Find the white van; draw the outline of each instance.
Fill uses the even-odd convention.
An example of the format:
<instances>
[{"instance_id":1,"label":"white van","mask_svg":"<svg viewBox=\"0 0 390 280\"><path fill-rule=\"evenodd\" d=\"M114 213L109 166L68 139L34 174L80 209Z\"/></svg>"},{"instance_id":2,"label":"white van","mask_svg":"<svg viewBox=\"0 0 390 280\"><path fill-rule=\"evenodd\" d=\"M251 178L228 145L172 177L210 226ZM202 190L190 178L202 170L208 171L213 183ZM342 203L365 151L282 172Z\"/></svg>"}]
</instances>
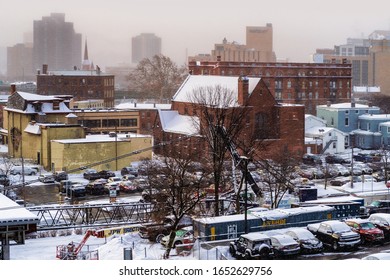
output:
<instances>
[{"instance_id":1,"label":"white van","mask_svg":"<svg viewBox=\"0 0 390 280\"><path fill-rule=\"evenodd\" d=\"M33 168L26 166L25 165L23 169L22 166L13 166L10 170L10 174L13 175L22 175L24 168L24 175L35 175L37 174L37 170Z\"/></svg>"}]
</instances>

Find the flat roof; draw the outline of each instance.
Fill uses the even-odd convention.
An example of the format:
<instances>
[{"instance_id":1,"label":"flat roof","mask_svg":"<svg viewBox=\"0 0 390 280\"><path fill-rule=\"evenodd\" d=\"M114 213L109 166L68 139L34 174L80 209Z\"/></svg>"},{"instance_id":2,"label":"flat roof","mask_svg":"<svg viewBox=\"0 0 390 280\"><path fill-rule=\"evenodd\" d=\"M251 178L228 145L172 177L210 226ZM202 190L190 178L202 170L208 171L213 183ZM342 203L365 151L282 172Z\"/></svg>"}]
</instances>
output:
<instances>
[{"instance_id":1,"label":"flat roof","mask_svg":"<svg viewBox=\"0 0 390 280\"><path fill-rule=\"evenodd\" d=\"M34 214L22 206L0 193L0 226L19 225L31 224L35 224L39 223L39 218Z\"/></svg>"}]
</instances>

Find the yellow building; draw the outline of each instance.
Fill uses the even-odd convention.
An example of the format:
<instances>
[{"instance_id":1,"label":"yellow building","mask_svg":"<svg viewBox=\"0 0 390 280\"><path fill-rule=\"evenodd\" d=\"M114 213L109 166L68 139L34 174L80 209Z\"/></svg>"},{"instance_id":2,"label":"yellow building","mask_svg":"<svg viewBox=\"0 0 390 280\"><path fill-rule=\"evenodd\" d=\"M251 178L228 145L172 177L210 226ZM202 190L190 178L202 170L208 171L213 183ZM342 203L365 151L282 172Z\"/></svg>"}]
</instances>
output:
<instances>
[{"instance_id":1,"label":"yellow building","mask_svg":"<svg viewBox=\"0 0 390 280\"><path fill-rule=\"evenodd\" d=\"M51 140L51 157L53 170L63 170L74 173L81 172L86 168L92 168L98 170L119 170L124 167L129 165L133 162L152 158L152 152L153 140L152 136L135 134L112 134L108 135L89 135L83 139Z\"/></svg>"},{"instance_id":2,"label":"yellow building","mask_svg":"<svg viewBox=\"0 0 390 280\"><path fill-rule=\"evenodd\" d=\"M11 89L11 94L8 100L7 106L3 109L3 126L5 131L7 131L8 145L8 153L9 157L30 159L41 165L46 169L51 169L50 141L54 139L85 138L84 128L80 125L75 124L75 116L68 106L69 100L67 97L53 96L45 96L22 92L17 92L14 86Z\"/></svg>"}]
</instances>

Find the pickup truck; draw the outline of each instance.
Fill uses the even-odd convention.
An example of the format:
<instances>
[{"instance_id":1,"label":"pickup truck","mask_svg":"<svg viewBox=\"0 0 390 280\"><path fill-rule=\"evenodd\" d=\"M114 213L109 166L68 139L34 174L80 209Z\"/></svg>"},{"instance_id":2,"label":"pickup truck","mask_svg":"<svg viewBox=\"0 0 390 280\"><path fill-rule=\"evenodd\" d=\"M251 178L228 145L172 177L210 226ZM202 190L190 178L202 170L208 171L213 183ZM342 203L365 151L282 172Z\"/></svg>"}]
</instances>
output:
<instances>
[{"instance_id":1,"label":"pickup truck","mask_svg":"<svg viewBox=\"0 0 390 280\"><path fill-rule=\"evenodd\" d=\"M372 214L377 213L390 213L390 200L375 200L377 201L373 201L370 205L364 207L364 215L368 217L369 216Z\"/></svg>"},{"instance_id":2,"label":"pickup truck","mask_svg":"<svg viewBox=\"0 0 390 280\"><path fill-rule=\"evenodd\" d=\"M336 220L330 220L314 224L308 224L307 229L313 233L324 245L329 247L336 251L343 249L357 249L357 248L361 242L360 235L357 233L351 230L351 228L344 222Z\"/></svg>"}]
</instances>

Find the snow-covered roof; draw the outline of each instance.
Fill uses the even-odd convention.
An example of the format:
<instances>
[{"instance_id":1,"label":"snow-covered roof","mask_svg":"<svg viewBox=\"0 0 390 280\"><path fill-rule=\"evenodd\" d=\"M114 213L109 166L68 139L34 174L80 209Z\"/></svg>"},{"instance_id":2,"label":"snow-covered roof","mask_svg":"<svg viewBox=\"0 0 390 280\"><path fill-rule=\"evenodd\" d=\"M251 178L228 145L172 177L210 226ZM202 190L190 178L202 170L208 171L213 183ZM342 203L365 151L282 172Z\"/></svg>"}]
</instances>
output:
<instances>
[{"instance_id":1,"label":"snow-covered roof","mask_svg":"<svg viewBox=\"0 0 390 280\"><path fill-rule=\"evenodd\" d=\"M354 86L353 88L353 92L356 93L379 93L381 92L381 88L379 87L372 87L358 86Z\"/></svg>"},{"instance_id":2,"label":"snow-covered roof","mask_svg":"<svg viewBox=\"0 0 390 280\"><path fill-rule=\"evenodd\" d=\"M328 108L341 109L366 108L379 109L379 107L375 106L371 106L363 104L356 103L354 104L350 102L346 102L348 103L342 103L330 104L330 106L326 105L318 105L317 108Z\"/></svg>"},{"instance_id":3,"label":"snow-covered roof","mask_svg":"<svg viewBox=\"0 0 390 280\"><path fill-rule=\"evenodd\" d=\"M85 143L109 142L116 142L127 141L131 138L143 138L147 137L151 138L153 136L133 133L130 133L126 134L118 134L117 137L111 137L108 135L103 135L99 134L95 135L87 135L86 138L68 139L63 139L51 140L51 142L55 142L64 144Z\"/></svg>"},{"instance_id":4,"label":"snow-covered roof","mask_svg":"<svg viewBox=\"0 0 390 280\"><path fill-rule=\"evenodd\" d=\"M173 97L173 101L180 102L184 102L195 103L199 102L198 98L193 96L199 94L200 89L214 89L217 87L221 87L221 89L227 92L232 94L231 98L232 97L234 104L228 104L231 106L236 106L238 99L238 84L239 76L219 76L209 75L211 76L203 75L189 75L186 79ZM256 86L259 82L261 78L247 78L249 82L248 93L251 94ZM211 92L213 93L216 91L209 91L205 90L202 94L201 99L208 101L209 100L214 100L211 98L207 94Z\"/></svg>"},{"instance_id":5,"label":"snow-covered roof","mask_svg":"<svg viewBox=\"0 0 390 280\"><path fill-rule=\"evenodd\" d=\"M141 103L129 102L125 102L127 103L122 103L115 106L115 108L120 109L162 109L167 110L171 109L171 104L164 104L152 103L154 104L146 103Z\"/></svg>"},{"instance_id":6,"label":"snow-covered roof","mask_svg":"<svg viewBox=\"0 0 390 280\"><path fill-rule=\"evenodd\" d=\"M38 223L39 221L38 217L32 213L22 206L13 201L0 193L0 225L16 225L25 224Z\"/></svg>"},{"instance_id":7,"label":"snow-covered roof","mask_svg":"<svg viewBox=\"0 0 390 280\"><path fill-rule=\"evenodd\" d=\"M114 76L111 74L106 74L100 71L101 72L99 72L95 70L61 70L57 71L48 71L48 76Z\"/></svg>"},{"instance_id":8,"label":"snow-covered roof","mask_svg":"<svg viewBox=\"0 0 390 280\"><path fill-rule=\"evenodd\" d=\"M29 123L25 129L24 131L28 133L39 135L41 134L41 132L40 125L36 124L33 124Z\"/></svg>"},{"instance_id":9,"label":"snow-covered roof","mask_svg":"<svg viewBox=\"0 0 390 280\"><path fill-rule=\"evenodd\" d=\"M45 101L60 100L58 101L64 100L55 96L45 95L34 94L32 93L22 92L18 91L17 93L24 99L27 101Z\"/></svg>"},{"instance_id":10,"label":"snow-covered roof","mask_svg":"<svg viewBox=\"0 0 390 280\"><path fill-rule=\"evenodd\" d=\"M196 125L199 121L198 117L194 116L194 117L184 115L180 115L177 111L167 111L159 110L160 121L161 121L163 131L168 132L189 135L198 135L199 133L198 129Z\"/></svg>"},{"instance_id":11,"label":"snow-covered roof","mask_svg":"<svg viewBox=\"0 0 390 280\"><path fill-rule=\"evenodd\" d=\"M383 135L379 132L375 132L359 129L355 129L357 130L353 130L351 133L357 134L360 135L371 135L379 136Z\"/></svg>"},{"instance_id":12,"label":"snow-covered roof","mask_svg":"<svg viewBox=\"0 0 390 280\"><path fill-rule=\"evenodd\" d=\"M346 134L341 131L335 128L331 127L328 127L317 126L310 128L306 130L305 131L305 135L306 137L311 136L317 136L322 137L328 133L332 131L333 131L337 132L341 134Z\"/></svg>"},{"instance_id":13,"label":"snow-covered roof","mask_svg":"<svg viewBox=\"0 0 390 280\"><path fill-rule=\"evenodd\" d=\"M359 115L359 119L370 120L383 120L390 121L390 114L364 114L360 116Z\"/></svg>"}]
</instances>

